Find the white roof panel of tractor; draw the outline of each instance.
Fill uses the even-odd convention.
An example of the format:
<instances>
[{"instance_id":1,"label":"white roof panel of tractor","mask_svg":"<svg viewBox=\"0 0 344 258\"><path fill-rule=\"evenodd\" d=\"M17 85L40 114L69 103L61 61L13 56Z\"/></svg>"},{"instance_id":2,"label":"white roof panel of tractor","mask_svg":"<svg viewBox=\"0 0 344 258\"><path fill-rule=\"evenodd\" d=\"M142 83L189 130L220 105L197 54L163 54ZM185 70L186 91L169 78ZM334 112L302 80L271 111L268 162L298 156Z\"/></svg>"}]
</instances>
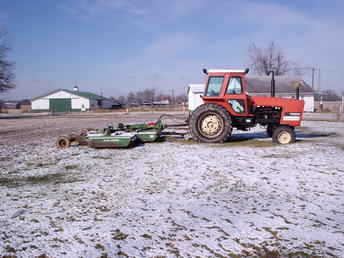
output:
<instances>
[{"instance_id":1,"label":"white roof panel of tractor","mask_svg":"<svg viewBox=\"0 0 344 258\"><path fill-rule=\"evenodd\" d=\"M245 73L245 69L207 69L207 72L210 73Z\"/></svg>"}]
</instances>

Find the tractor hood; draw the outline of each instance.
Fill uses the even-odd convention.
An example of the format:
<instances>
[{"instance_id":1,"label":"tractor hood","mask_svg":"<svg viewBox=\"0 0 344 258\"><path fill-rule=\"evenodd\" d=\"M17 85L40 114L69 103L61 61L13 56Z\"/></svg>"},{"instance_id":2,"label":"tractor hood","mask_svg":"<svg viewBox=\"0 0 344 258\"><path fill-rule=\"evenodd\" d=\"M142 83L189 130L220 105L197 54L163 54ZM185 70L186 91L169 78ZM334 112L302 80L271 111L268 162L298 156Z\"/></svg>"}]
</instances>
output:
<instances>
[{"instance_id":1,"label":"tractor hood","mask_svg":"<svg viewBox=\"0 0 344 258\"><path fill-rule=\"evenodd\" d=\"M290 98L279 98L273 97L251 96L250 99L252 106L266 106L281 107L283 113L288 112L296 112L303 113L304 107L304 101L302 100L298 100Z\"/></svg>"},{"instance_id":2,"label":"tractor hood","mask_svg":"<svg viewBox=\"0 0 344 258\"><path fill-rule=\"evenodd\" d=\"M286 98L264 97L256 96L254 97L250 97L249 100L251 103L252 107L264 106L265 107L277 107L281 108L281 113L280 124L283 124L291 126L300 126L302 120L304 108L304 101L302 100L290 99Z\"/></svg>"}]
</instances>

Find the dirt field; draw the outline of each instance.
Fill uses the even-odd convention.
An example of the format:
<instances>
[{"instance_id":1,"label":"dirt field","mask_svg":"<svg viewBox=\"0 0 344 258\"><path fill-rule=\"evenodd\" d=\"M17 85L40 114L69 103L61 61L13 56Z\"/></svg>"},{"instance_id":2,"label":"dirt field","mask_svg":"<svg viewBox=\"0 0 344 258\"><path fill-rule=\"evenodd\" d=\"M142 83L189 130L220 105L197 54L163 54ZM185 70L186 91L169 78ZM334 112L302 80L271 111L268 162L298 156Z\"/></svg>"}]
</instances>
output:
<instances>
[{"instance_id":1,"label":"dirt field","mask_svg":"<svg viewBox=\"0 0 344 258\"><path fill-rule=\"evenodd\" d=\"M194 257L245 257L249 256L270 257L344 257L344 122L306 121L297 131L297 143L286 146L274 146L262 127L250 132L235 132L232 141L224 144L199 144L189 140L169 140L157 143L141 145L131 149L106 149L98 150L76 146L63 150L55 148L54 143L57 136L74 132L86 127L102 127L109 123L154 121L160 113L121 113L108 115L101 114L88 116L82 115L0 120L0 257Z\"/></svg>"}]
</instances>

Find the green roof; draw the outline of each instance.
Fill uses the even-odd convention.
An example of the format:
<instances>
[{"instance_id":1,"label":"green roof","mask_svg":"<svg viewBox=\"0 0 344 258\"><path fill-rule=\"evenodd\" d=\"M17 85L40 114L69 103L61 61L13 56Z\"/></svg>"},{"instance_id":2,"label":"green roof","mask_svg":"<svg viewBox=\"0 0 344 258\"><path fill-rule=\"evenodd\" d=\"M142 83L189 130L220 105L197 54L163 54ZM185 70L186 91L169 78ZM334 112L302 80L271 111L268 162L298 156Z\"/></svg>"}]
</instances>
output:
<instances>
[{"instance_id":1,"label":"green roof","mask_svg":"<svg viewBox=\"0 0 344 258\"><path fill-rule=\"evenodd\" d=\"M107 99L102 96L89 92L79 91L75 91L71 90L63 89L65 91L75 95L89 99L98 100L102 100Z\"/></svg>"}]
</instances>

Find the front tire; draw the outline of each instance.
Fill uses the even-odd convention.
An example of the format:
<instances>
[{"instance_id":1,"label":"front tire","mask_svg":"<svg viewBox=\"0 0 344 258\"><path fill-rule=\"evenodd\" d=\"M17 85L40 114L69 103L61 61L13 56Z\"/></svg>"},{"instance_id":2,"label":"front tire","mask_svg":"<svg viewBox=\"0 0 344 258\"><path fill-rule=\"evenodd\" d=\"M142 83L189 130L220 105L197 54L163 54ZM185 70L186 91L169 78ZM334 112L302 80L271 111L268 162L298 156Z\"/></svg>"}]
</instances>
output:
<instances>
[{"instance_id":1,"label":"front tire","mask_svg":"<svg viewBox=\"0 0 344 258\"><path fill-rule=\"evenodd\" d=\"M297 140L296 139L295 132L293 127L285 126L279 126L274 129L273 132L272 138L274 143L280 144L283 145L293 143Z\"/></svg>"},{"instance_id":2,"label":"front tire","mask_svg":"<svg viewBox=\"0 0 344 258\"><path fill-rule=\"evenodd\" d=\"M191 114L189 125L191 134L194 140L207 143L221 143L225 141L230 137L232 130L232 126L230 114L227 111L227 110L220 106L215 104L204 104L195 109Z\"/></svg>"}]
</instances>

